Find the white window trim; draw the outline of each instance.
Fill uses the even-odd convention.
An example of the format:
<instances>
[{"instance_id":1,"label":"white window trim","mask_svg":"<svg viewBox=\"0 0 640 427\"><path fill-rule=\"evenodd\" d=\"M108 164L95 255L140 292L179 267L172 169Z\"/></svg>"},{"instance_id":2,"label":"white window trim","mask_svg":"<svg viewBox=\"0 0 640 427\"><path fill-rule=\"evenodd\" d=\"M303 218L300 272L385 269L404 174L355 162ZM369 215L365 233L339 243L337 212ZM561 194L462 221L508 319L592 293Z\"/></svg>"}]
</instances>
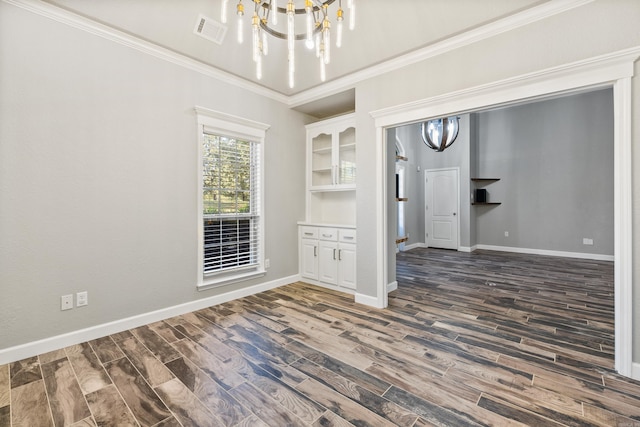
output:
<instances>
[{"instance_id":1,"label":"white window trim","mask_svg":"<svg viewBox=\"0 0 640 427\"><path fill-rule=\"evenodd\" d=\"M197 235L198 253L196 286L198 290L205 290L229 284L264 276L266 272L264 265L264 152L264 142L269 125L197 106L195 108L198 126L198 159L197 168L198 178ZM203 152L203 140L205 132L255 142L259 148L260 154L260 175L259 179L261 184L259 229L259 264L257 268L248 272L242 271L216 276L205 277L203 273L204 266L203 255L204 248L203 215L203 174L202 170Z\"/></svg>"}]
</instances>

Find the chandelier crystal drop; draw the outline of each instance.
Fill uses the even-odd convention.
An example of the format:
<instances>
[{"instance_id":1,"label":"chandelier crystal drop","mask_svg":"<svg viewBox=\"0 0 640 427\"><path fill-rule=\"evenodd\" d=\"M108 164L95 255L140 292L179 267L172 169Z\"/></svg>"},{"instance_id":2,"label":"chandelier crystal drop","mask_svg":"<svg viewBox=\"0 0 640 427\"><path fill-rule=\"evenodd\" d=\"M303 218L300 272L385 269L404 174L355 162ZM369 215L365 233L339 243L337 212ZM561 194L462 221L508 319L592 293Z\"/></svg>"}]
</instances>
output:
<instances>
[{"instance_id":1,"label":"chandelier crystal drop","mask_svg":"<svg viewBox=\"0 0 640 427\"><path fill-rule=\"evenodd\" d=\"M330 62L332 37L331 33L332 23L331 19L335 17L335 47L341 48L343 40L343 20L348 19L349 30L353 30L355 23L355 0L346 0L346 10L342 6L342 0L279 0L286 7L280 7L277 0L245 0L246 4L254 3L254 9L251 20L252 56L256 66L256 79L261 79L263 70L263 59L268 53L268 35L287 41L288 79L290 88L294 88L295 64L295 49L296 41L303 41L308 50L314 53L319 60L321 82L326 80L326 67ZM243 23L245 12L244 0L239 0L236 6L237 22L237 40L239 44L243 44L244 32ZM222 0L221 13L221 19L222 23L227 23L228 4L229 0ZM337 5L337 10L330 12L330 6ZM278 25L280 13L284 19Z\"/></svg>"}]
</instances>

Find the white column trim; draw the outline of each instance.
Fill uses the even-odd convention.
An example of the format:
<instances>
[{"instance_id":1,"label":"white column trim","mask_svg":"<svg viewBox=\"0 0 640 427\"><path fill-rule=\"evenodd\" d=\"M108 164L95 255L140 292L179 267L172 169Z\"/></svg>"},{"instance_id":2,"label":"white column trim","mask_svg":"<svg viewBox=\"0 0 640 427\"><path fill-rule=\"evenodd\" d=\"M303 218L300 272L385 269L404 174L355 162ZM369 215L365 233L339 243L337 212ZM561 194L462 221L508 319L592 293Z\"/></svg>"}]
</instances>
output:
<instances>
[{"instance_id":1,"label":"white column trim","mask_svg":"<svg viewBox=\"0 0 640 427\"><path fill-rule=\"evenodd\" d=\"M633 371L632 367L633 349L633 282L632 277L633 255L633 241L632 224L633 220L632 201L632 86L630 76L618 80L614 85L614 221L614 254L615 262L614 266L615 288L615 368L622 375L631 376Z\"/></svg>"}]
</instances>

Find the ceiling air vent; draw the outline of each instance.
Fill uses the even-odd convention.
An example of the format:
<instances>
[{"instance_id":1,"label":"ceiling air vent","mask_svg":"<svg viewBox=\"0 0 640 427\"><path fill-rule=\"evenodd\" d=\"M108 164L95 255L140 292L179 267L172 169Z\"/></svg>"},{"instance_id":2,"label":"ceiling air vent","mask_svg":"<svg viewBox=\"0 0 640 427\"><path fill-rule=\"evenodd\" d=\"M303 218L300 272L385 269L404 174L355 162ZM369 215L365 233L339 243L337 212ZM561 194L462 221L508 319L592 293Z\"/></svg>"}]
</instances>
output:
<instances>
[{"instance_id":1,"label":"ceiling air vent","mask_svg":"<svg viewBox=\"0 0 640 427\"><path fill-rule=\"evenodd\" d=\"M203 37L218 44L222 44L227 31L227 27L221 23L216 21L213 19L200 14L197 21L194 31L194 33Z\"/></svg>"}]
</instances>

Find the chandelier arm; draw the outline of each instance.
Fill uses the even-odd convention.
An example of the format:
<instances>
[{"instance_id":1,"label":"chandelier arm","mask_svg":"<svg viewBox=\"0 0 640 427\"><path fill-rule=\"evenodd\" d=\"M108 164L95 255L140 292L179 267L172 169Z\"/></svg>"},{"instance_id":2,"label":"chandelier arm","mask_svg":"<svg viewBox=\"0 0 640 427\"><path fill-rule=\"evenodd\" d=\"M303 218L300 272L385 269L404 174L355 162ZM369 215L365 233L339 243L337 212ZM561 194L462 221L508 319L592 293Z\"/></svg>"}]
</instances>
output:
<instances>
[{"instance_id":1,"label":"chandelier arm","mask_svg":"<svg viewBox=\"0 0 640 427\"><path fill-rule=\"evenodd\" d=\"M271 28L262 19L260 22L260 26L264 31L273 36L284 40L288 40L288 34L277 31ZM295 40L306 40L306 31L305 33L295 34ZM319 26L314 29L313 33L314 35L321 32L322 28L323 27Z\"/></svg>"},{"instance_id":2,"label":"chandelier arm","mask_svg":"<svg viewBox=\"0 0 640 427\"><path fill-rule=\"evenodd\" d=\"M448 146L447 144L449 133L449 119L445 116L442 120L442 134L441 143L438 151L442 151Z\"/></svg>"},{"instance_id":3,"label":"chandelier arm","mask_svg":"<svg viewBox=\"0 0 640 427\"><path fill-rule=\"evenodd\" d=\"M314 12L321 10L324 5L328 6L334 3L336 0L326 0L322 1L314 0L315 5L313 7ZM260 5L265 9L271 10L271 5L269 1L262 1ZM295 10L295 14L305 14L306 12L305 8L297 8L293 10ZM287 9L282 7L278 7L277 10L278 13L286 14Z\"/></svg>"}]
</instances>

